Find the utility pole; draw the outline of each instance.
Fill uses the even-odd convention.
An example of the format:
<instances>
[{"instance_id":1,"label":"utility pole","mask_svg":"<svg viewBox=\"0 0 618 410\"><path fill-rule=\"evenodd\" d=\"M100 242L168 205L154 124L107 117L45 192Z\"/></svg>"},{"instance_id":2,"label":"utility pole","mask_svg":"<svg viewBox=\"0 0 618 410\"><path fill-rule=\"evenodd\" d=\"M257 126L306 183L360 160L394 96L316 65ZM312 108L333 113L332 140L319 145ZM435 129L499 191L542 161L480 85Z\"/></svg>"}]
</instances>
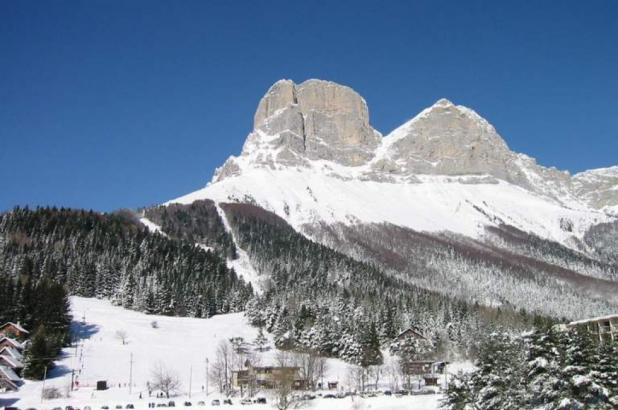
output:
<instances>
[{"instance_id":1,"label":"utility pole","mask_svg":"<svg viewBox=\"0 0 618 410\"><path fill-rule=\"evenodd\" d=\"M132 391L132 377L133 359L133 355L134 354L130 353L130 365L129 382L129 392L131 395Z\"/></svg>"},{"instance_id":2,"label":"utility pole","mask_svg":"<svg viewBox=\"0 0 618 410\"><path fill-rule=\"evenodd\" d=\"M44 369L44 373L43 384L41 394L41 403L43 403L43 401L45 393L45 384L47 372L47 364Z\"/></svg>"},{"instance_id":3,"label":"utility pole","mask_svg":"<svg viewBox=\"0 0 618 410\"><path fill-rule=\"evenodd\" d=\"M191 398L192 388L192 364L190 367L189 388L189 398Z\"/></svg>"},{"instance_id":4,"label":"utility pole","mask_svg":"<svg viewBox=\"0 0 618 410\"><path fill-rule=\"evenodd\" d=\"M205 359L206 369L205 377L206 391L206 396L208 396L209 392L209 388L208 381L209 383L208 370L209 362L208 358Z\"/></svg>"}]
</instances>

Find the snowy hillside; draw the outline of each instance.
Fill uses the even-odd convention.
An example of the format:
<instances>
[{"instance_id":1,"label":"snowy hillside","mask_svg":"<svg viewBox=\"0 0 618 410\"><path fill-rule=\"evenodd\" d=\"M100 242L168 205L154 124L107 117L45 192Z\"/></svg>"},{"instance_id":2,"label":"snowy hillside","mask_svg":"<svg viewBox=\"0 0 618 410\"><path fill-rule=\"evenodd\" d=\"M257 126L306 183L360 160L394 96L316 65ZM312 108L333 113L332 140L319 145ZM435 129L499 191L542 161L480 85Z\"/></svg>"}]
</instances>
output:
<instances>
[{"instance_id":1,"label":"snowy hillside","mask_svg":"<svg viewBox=\"0 0 618 410\"><path fill-rule=\"evenodd\" d=\"M169 202L188 204L196 200L208 198L218 202L249 202L275 213L286 220L298 230L302 230L304 224L342 222L347 224L388 222L420 231L436 232L449 231L477 238L482 236L485 226L496 226L502 223L514 226L526 232L571 246L573 238L581 239L591 225L611 220L605 213L585 208L580 205L564 206L550 199L503 181L492 183L468 183L476 177L425 176L420 183L380 182L328 175L328 166L324 164L321 168L272 169L256 168L211 184L202 189ZM572 229L564 230L564 221L570 221Z\"/></svg>"},{"instance_id":2,"label":"snowy hillside","mask_svg":"<svg viewBox=\"0 0 618 410\"><path fill-rule=\"evenodd\" d=\"M120 404L133 403L139 409L147 407L148 397L146 382L150 380L153 365L160 362L180 377L182 394L175 399L178 406L185 400L206 400L208 408L212 399L222 397L210 381L208 397L205 390L206 359L214 361L218 342L234 337L242 337L248 341L255 340L257 329L249 326L242 314L219 315L210 319L198 319L147 315L111 305L108 301L87 298L71 297L71 303L79 342L76 347L67 348L46 382L45 386L57 386L64 394L70 386L72 368L76 370L79 387L69 398L41 402L40 397L43 382L27 382L18 392L1 395L0 399L6 404L21 407L51 408L70 404L82 408L87 404L96 409L103 405L113 406ZM361 399L362 408L387 409L402 409L411 406L418 409L436 409L440 395L402 398L384 397ZM329 359L325 380L338 381L343 389L348 387L347 365L339 360ZM352 404L349 399L318 399L312 402L313 408L326 409L350 409ZM260 354L262 364L272 363L276 351L272 350ZM97 380L106 380L111 387L106 391L94 391ZM117 334L120 330L126 332L127 338L124 344ZM128 385L131 373L134 387L130 394ZM154 320L157 325L156 329L152 324ZM153 400L161 403L166 400ZM242 408L238 405L229 408ZM261 394L268 396L268 391Z\"/></svg>"}]
</instances>

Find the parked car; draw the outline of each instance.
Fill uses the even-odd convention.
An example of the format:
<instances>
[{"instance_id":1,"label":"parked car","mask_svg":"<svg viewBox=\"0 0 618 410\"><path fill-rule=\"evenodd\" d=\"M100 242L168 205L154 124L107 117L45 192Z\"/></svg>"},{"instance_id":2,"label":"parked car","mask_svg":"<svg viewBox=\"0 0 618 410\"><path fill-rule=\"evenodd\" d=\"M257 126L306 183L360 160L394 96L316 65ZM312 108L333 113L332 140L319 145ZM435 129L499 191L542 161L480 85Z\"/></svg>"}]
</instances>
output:
<instances>
[{"instance_id":1,"label":"parked car","mask_svg":"<svg viewBox=\"0 0 618 410\"><path fill-rule=\"evenodd\" d=\"M92 410L91 406L84 406L84 410Z\"/></svg>"},{"instance_id":2,"label":"parked car","mask_svg":"<svg viewBox=\"0 0 618 410\"><path fill-rule=\"evenodd\" d=\"M337 397L335 395L331 393L328 393L324 395L323 398L328 399L332 399Z\"/></svg>"},{"instance_id":3,"label":"parked car","mask_svg":"<svg viewBox=\"0 0 618 410\"><path fill-rule=\"evenodd\" d=\"M255 403L260 404L266 404L267 402L266 398L262 397L258 397L255 401Z\"/></svg>"},{"instance_id":4,"label":"parked car","mask_svg":"<svg viewBox=\"0 0 618 410\"><path fill-rule=\"evenodd\" d=\"M124 408L123 407L122 405L116 405L115 408L116 410L120 410ZM76 409L71 409L74 410Z\"/></svg>"},{"instance_id":5,"label":"parked car","mask_svg":"<svg viewBox=\"0 0 618 410\"><path fill-rule=\"evenodd\" d=\"M231 405L233 404L231 399L224 399L223 404Z\"/></svg>"},{"instance_id":6,"label":"parked car","mask_svg":"<svg viewBox=\"0 0 618 410\"><path fill-rule=\"evenodd\" d=\"M158 408L166 407L168 406L164 403L157 403L156 406Z\"/></svg>"},{"instance_id":7,"label":"parked car","mask_svg":"<svg viewBox=\"0 0 618 410\"><path fill-rule=\"evenodd\" d=\"M220 400L216 399L215 399L211 401L211 405L214 406L220 406L221 402L220 404Z\"/></svg>"},{"instance_id":8,"label":"parked car","mask_svg":"<svg viewBox=\"0 0 618 410\"><path fill-rule=\"evenodd\" d=\"M197 404L199 406L205 406L205 402L203 401L198 401Z\"/></svg>"},{"instance_id":9,"label":"parked car","mask_svg":"<svg viewBox=\"0 0 618 410\"><path fill-rule=\"evenodd\" d=\"M241 405L249 405L253 403L251 399L245 398L244 400L243 398L240 402Z\"/></svg>"},{"instance_id":10,"label":"parked car","mask_svg":"<svg viewBox=\"0 0 618 410\"><path fill-rule=\"evenodd\" d=\"M109 410L109 406L106 405L102 405L104 406L101 406L101 410ZM55 410L54 408L53 410Z\"/></svg>"},{"instance_id":11,"label":"parked car","mask_svg":"<svg viewBox=\"0 0 618 410\"><path fill-rule=\"evenodd\" d=\"M125 408L126 409L133 409L135 408L133 404L127 404ZM84 410L86 410L85 408Z\"/></svg>"},{"instance_id":12,"label":"parked car","mask_svg":"<svg viewBox=\"0 0 618 410\"><path fill-rule=\"evenodd\" d=\"M168 403L168 407L175 407L175 402L173 401L169 401Z\"/></svg>"},{"instance_id":13,"label":"parked car","mask_svg":"<svg viewBox=\"0 0 618 410\"><path fill-rule=\"evenodd\" d=\"M75 409L71 406L65 406L65 410L73 410Z\"/></svg>"}]
</instances>

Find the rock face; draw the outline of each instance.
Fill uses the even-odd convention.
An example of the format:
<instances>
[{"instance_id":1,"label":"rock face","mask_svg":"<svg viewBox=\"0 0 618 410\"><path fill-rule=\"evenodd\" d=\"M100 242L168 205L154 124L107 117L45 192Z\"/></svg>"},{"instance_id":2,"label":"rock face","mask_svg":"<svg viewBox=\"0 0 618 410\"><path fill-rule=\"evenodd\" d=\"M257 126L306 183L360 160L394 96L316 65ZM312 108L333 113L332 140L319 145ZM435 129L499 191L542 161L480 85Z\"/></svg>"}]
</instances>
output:
<instances>
[{"instance_id":1,"label":"rock face","mask_svg":"<svg viewBox=\"0 0 618 410\"><path fill-rule=\"evenodd\" d=\"M537 182L550 178L564 183L568 182L568 174L556 170L538 166L532 158L511 151L493 126L475 112L463 106L457 106L445 99L441 100L398 128L384 138L382 149L374 161L373 168L393 174L450 175L484 175L503 180L528 188L535 188ZM489 181L486 177L480 181Z\"/></svg>"},{"instance_id":2,"label":"rock face","mask_svg":"<svg viewBox=\"0 0 618 410\"><path fill-rule=\"evenodd\" d=\"M512 151L493 126L473 110L442 99L383 138L369 123L369 112L365 100L351 88L328 81L310 80L297 84L290 80L280 80L272 86L260 101L254 117L254 128L247 138L240 156L230 158L215 174L214 181L241 174L244 169L255 167L279 168L284 167L309 167L317 170L326 168L337 176L387 182L420 183L423 176L449 176L460 182L484 184L505 181L562 202L581 201L594 207L618 211L618 167L579 174L573 178L566 172L538 165L533 158Z\"/></svg>"},{"instance_id":3,"label":"rock face","mask_svg":"<svg viewBox=\"0 0 618 410\"><path fill-rule=\"evenodd\" d=\"M275 159L279 163L301 164L303 159L332 161L347 166L357 166L367 163L381 140L381 136L369 124L369 115L366 103L363 98L350 88L327 81L309 80L298 85L289 80L283 80L274 84L260 102L254 118L254 134L250 137L253 141L245 148L249 149L266 142L272 149L280 150Z\"/></svg>"},{"instance_id":4,"label":"rock face","mask_svg":"<svg viewBox=\"0 0 618 410\"><path fill-rule=\"evenodd\" d=\"M618 166L613 167L591 170L576 174L573 178L574 189L577 195L583 198L592 206L597 209L606 209L618 215Z\"/></svg>"}]
</instances>

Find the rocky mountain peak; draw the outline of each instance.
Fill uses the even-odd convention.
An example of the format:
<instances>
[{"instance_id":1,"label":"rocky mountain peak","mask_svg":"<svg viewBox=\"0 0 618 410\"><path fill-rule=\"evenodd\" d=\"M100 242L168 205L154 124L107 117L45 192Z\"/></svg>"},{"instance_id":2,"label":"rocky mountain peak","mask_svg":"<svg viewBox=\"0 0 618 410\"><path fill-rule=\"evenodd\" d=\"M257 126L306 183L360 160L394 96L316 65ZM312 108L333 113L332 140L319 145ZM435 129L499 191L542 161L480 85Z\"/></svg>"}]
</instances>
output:
<instances>
[{"instance_id":1,"label":"rocky mountain peak","mask_svg":"<svg viewBox=\"0 0 618 410\"><path fill-rule=\"evenodd\" d=\"M357 166L367 163L373 156L374 151L381 141L381 135L370 126L368 109L365 100L351 88L328 81L312 79L299 84L289 80L280 80L271 87L259 103L254 119L254 130L249 137L243 149L243 155L251 155L261 151L263 161L287 165L302 165L310 160L327 160L347 166Z\"/></svg>"}]
</instances>

